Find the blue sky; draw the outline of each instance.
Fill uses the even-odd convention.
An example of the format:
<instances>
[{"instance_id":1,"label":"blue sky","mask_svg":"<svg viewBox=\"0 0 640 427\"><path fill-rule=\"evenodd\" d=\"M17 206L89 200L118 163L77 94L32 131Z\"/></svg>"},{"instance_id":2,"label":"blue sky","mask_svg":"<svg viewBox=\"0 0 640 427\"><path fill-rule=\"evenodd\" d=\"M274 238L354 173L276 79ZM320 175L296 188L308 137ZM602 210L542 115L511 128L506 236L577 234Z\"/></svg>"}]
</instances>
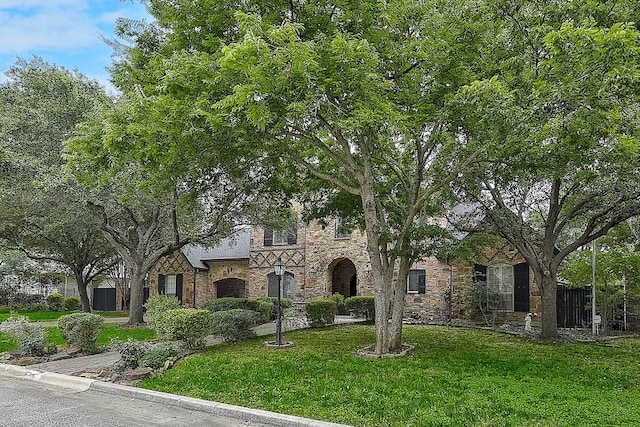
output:
<instances>
[{"instance_id":1,"label":"blue sky","mask_svg":"<svg viewBox=\"0 0 640 427\"><path fill-rule=\"evenodd\" d=\"M45 61L73 70L77 69L89 77L97 80L111 91L108 81L109 75L106 69L111 63L111 48L103 42L101 36L113 39L116 18L121 17L136 19L148 18L145 6L136 0L0 0L0 81L6 81L4 73L19 57L28 59L35 55L41 56Z\"/></svg>"}]
</instances>

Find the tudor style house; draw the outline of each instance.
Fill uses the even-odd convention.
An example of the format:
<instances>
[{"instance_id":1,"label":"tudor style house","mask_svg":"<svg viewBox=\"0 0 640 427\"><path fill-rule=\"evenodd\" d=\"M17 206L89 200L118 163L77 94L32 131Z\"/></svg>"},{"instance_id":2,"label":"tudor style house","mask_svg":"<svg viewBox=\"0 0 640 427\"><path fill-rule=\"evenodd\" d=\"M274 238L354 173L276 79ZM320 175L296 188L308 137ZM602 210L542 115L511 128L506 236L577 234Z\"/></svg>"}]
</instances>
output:
<instances>
[{"instance_id":1,"label":"tudor style house","mask_svg":"<svg viewBox=\"0 0 640 427\"><path fill-rule=\"evenodd\" d=\"M150 295L160 294L175 295L184 306L199 307L208 299L232 296L252 298L277 295L278 281L273 271L273 265L279 258L287 266L282 285L283 296L292 299L296 306L337 293L346 296L373 295L373 283L364 235L357 230L345 233L338 221L330 221L324 225L318 222L299 223L286 232L254 227L242 229L232 238L223 240L216 248L187 247L161 260L150 273L149 286ZM506 246L485 251L483 264L453 262L432 257L416 262L409 273L405 298L407 315L428 322L439 323L462 317L462 290L464 285L475 280L484 280L500 293L500 310L506 320L522 322L527 312L541 310L540 295L530 273L529 267L518 252Z\"/></svg>"}]
</instances>

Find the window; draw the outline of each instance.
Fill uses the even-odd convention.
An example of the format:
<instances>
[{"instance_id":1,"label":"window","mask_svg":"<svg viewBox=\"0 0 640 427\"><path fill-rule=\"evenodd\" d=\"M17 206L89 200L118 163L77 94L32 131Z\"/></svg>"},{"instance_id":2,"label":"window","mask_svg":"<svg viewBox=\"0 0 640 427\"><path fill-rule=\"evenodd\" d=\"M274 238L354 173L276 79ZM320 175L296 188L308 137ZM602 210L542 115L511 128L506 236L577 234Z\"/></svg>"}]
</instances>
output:
<instances>
[{"instance_id":1,"label":"window","mask_svg":"<svg viewBox=\"0 0 640 427\"><path fill-rule=\"evenodd\" d=\"M264 246L292 245L297 243L297 226L293 223L289 230L285 231L281 231L270 229L264 229Z\"/></svg>"},{"instance_id":2,"label":"window","mask_svg":"<svg viewBox=\"0 0 640 427\"><path fill-rule=\"evenodd\" d=\"M497 265L491 265L487 267L487 286L500 294L500 299L498 305L498 310L510 311L514 311L514 268L510 265L501 264Z\"/></svg>"},{"instance_id":3,"label":"window","mask_svg":"<svg viewBox=\"0 0 640 427\"><path fill-rule=\"evenodd\" d=\"M407 279L407 293L426 293L426 272L423 268L419 270L410 270Z\"/></svg>"},{"instance_id":4,"label":"window","mask_svg":"<svg viewBox=\"0 0 640 427\"><path fill-rule=\"evenodd\" d=\"M347 226L341 218L337 218L335 222L335 238L338 239L346 239L351 237L352 231L350 227Z\"/></svg>"},{"instance_id":5,"label":"window","mask_svg":"<svg viewBox=\"0 0 640 427\"><path fill-rule=\"evenodd\" d=\"M183 274L173 274L171 275L158 275L158 293L161 295L165 295L175 297L182 303L183 279Z\"/></svg>"},{"instance_id":6,"label":"window","mask_svg":"<svg viewBox=\"0 0 640 427\"><path fill-rule=\"evenodd\" d=\"M281 297L286 298L292 299L293 297L295 285L295 279L294 275L286 271L282 279L282 285L283 287ZM272 297L277 297L278 293L278 276L273 272L267 275L268 287L267 296Z\"/></svg>"}]
</instances>

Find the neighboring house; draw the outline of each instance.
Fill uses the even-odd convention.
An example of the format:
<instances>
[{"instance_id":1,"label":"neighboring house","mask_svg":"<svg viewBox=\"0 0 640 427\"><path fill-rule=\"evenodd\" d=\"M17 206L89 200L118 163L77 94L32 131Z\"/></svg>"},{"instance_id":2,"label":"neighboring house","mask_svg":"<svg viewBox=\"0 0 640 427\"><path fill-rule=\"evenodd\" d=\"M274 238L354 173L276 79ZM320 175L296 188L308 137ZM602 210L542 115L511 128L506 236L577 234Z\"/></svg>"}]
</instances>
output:
<instances>
[{"instance_id":1,"label":"neighboring house","mask_svg":"<svg viewBox=\"0 0 640 427\"><path fill-rule=\"evenodd\" d=\"M318 222L304 223L300 220L297 225L286 232L255 227L243 230L233 239L227 239L215 248L188 247L165 258L151 271L149 283L150 294L176 295L185 306L200 307L206 300L228 296L255 298L265 296L277 296L278 280L273 271L273 265L279 258L287 266L282 285L282 296L293 300L296 305L338 293L346 297L358 295L373 295L373 284L365 237L360 231L344 232L338 221L330 221L324 225ZM407 315L428 322L443 322L464 316L461 302L463 285L475 280L485 280L501 294L501 313L503 319L523 322L528 311L540 311L540 296L528 266L517 252L506 246L487 250L482 265L448 261L431 257L415 263L409 273L405 298Z\"/></svg>"}]
</instances>

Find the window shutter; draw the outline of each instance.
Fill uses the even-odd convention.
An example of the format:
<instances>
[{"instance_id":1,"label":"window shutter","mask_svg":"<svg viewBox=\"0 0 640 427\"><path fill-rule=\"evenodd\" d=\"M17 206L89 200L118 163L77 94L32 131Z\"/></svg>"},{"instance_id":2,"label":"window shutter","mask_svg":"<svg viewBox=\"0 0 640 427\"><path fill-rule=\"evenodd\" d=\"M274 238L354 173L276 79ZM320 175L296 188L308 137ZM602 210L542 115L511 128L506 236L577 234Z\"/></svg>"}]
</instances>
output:
<instances>
[{"instance_id":1,"label":"window shutter","mask_svg":"<svg viewBox=\"0 0 640 427\"><path fill-rule=\"evenodd\" d=\"M488 280L487 279L487 266L478 264L475 264L473 268L473 274L472 279L473 283L475 283Z\"/></svg>"},{"instance_id":2,"label":"window shutter","mask_svg":"<svg viewBox=\"0 0 640 427\"><path fill-rule=\"evenodd\" d=\"M182 303L183 289L183 274L180 274L176 275L176 296L180 303L181 305Z\"/></svg>"},{"instance_id":3,"label":"window shutter","mask_svg":"<svg viewBox=\"0 0 640 427\"><path fill-rule=\"evenodd\" d=\"M264 232L264 246L272 246L273 244L273 230L269 229L265 229Z\"/></svg>"},{"instance_id":4,"label":"window shutter","mask_svg":"<svg viewBox=\"0 0 640 427\"><path fill-rule=\"evenodd\" d=\"M421 269L418 273L418 293L422 293L422 294L426 293L426 271Z\"/></svg>"},{"instance_id":5,"label":"window shutter","mask_svg":"<svg viewBox=\"0 0 640 427\"><path fill-rule=\"evenodd\" d=\"M514 266L514 311L524 312L528 312L530 309L529 266L526 262Z\"/></svg>"},{"instance_id":6,"label":"window shutter","mask_svg":"<svg viewBox=\"0 0 640 427\"><path fill-rule=\"evenodd\" d=\"M160 295L164 295L165 293L165 275L159 274L158 277L158 294Z\"/></svg>"}]
</instances>

